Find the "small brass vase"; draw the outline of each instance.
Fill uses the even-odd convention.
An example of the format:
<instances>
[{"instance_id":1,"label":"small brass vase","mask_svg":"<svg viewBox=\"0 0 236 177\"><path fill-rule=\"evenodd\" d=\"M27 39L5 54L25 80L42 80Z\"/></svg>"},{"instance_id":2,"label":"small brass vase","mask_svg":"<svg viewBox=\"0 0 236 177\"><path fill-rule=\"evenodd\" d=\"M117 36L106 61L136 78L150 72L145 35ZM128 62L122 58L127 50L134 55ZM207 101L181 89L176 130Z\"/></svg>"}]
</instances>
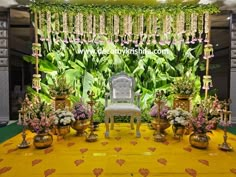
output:
<instances>
[{"instance_id":1,"label":"small brass vase","mask_svg":"<svg viewBox=\"0 0 236 177\"><path fill-rule=\"evenodd\" d=\"M209 143L209 137L205 134L207 133L192 133L189 137L189 141L191 145L191 146L201 149L206 149L208 147Z\"/></svg>"},{"instance_id":2,"label":"small brass vase","mask_svg":"<svg viewBox=\"0 0 236 177\"><path fill-rule=\"evenodd\" d=\"M86 120L77 120L71 124L71 126L75 131L76 129L76 136L84 136L88 133L84 131L89 127L90 123L88 119L84 119Z\"/></svg>"},{"instance_id":3,"label":"small brass vase","mask_svg":"<svg viewBox=\"0 0 236 177\"><path fill-rule=\"evenodd\" d=\"M185 126L177 125L172 125L172 129L174 134L174 139L176 139L180 140L183 136L185 132Z\"/></svg>"},{"instance_id":4,"label":"small brass vase","mask_svg":"<svg viewBox=\"0 0 236 177\"><path fill-rule=\"evenodd\" d=\"M53 141L53 136L51 134L47 133L38 133L40 134L36 134L33 139L33 143L36 148L39 149L47 148L47 147L51 146L51 145Z\"/></svg>"},{"instance_id":5,"label":"small brass vase","mask_svg":"<svg viewBox=\"0 0 236 177\"><path fill-rule=\"evenodd\" d=\"M60 136L64 136L63 137L69 133L70 131L70 125L66 125L62 126L58 126L56 129L56 134Z\"/></svg>"}]
</instances>

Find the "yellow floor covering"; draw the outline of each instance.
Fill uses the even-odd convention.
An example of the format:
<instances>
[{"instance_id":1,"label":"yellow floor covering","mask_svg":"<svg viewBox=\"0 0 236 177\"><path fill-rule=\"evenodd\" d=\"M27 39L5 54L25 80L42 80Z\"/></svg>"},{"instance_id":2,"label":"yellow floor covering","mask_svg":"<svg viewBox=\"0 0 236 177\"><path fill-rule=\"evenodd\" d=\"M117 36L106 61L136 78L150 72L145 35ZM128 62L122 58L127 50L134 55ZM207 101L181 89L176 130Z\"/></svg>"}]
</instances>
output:
<instances>
[{"instance_id":1,"label":"yellow floor covering","mask_svg":"<svg viewBox=\"0 0 236 177\"><path fill-rule=\"evenodd\" d=\"M161 177L236 177L236 152L226 152L218 150L218 144L223 143L223 131L220 129L215 130L210 136L211 140L207 150L202 150L191 147L186 134L181 141L174 140L171 128L166 130L167 141L164 143L155 142L153 139L153 130L149 129L146 124L142 124L141 128L142 138L135 138L135 131L129 129L129 124L115 124L115 129L110 132L111 139L104 139L104 124L101 124L97 133L99 137L97 142L91 143L86 142L84 137L76 137L74 129L63 139L58 139L55 135L52 146L43 150L35 149L33 145L26 149L17 149L17 145L21 142L21 136L20 134L1 144L0 145L0 176L5 177L94 177L150 177L154 176ZM228 142L236 149L236 136L232 134L228 134ZM27 138L32 144L33 133L27 132Z\"/></svg>"}]
</instances>

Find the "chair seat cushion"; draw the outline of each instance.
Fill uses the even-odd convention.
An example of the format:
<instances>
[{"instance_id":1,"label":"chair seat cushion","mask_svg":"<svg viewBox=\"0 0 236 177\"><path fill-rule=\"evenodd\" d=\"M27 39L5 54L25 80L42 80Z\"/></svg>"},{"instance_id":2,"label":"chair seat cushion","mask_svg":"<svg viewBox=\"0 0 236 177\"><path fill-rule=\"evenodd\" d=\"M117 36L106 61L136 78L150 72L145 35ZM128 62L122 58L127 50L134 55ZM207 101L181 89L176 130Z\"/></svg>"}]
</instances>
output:
<instances>
[{"instance_id":1,"label":"chair seat cushion","mask_svg":"<svg viewBox=\"0 0 236 177\"><path fill-rule=\"evenodd\" d=\"M114 116L118 115L116 116L126 116L124 115L133 116L140 116L141 113L140 108L133 104L127 103L115 103L110 105L105 108L105 116L107 117Z\"/></svg>"}]
</instances>

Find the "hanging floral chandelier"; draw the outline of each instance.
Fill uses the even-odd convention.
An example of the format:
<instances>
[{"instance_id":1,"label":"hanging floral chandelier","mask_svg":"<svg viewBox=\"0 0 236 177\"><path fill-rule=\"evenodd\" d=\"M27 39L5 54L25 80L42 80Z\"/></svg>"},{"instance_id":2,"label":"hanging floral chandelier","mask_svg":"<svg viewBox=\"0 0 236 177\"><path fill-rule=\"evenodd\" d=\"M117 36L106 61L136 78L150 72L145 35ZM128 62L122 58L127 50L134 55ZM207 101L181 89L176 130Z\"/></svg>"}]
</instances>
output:
<instances>
[{"instance_id":1,"label":"hanging floral chandelier","mask_svg":"<svg viewBox=\"0 0 236 177\"><path fill-rule=\"evenodd\" d=\"M206 39L209 31L207 24L209 18L209 14L214 13L218 11L217 7L210 5L199 5L195 4L183 5L160 5L156 7L120 6L112 6L108 5L100 6L96 5L54 4L35 3L30 6L32 11L37 17L37 23L41 42L42 41L52 41L51 35L55 36L55 41L62 40L66 43L70 42L87 43L100 43L100 37L105 36L110 41L123 45L132 43L136 46L141 45L144 43L148 45L159 43L162 45L168 44L172 41L174 43L179 43L184 42L189 43L202 42L204 37Z\"/></svg>"}]
</instances>

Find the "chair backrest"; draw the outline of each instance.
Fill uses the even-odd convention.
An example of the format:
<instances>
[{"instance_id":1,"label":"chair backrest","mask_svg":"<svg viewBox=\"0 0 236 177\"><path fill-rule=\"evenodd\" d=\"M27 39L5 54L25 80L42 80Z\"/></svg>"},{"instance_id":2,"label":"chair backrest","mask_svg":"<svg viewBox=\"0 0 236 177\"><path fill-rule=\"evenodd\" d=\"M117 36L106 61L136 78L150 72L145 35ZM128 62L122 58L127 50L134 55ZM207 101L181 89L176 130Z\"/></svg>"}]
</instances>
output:
<instances>
[{"instance_id":1,"label":"chair backrest","mask_svg":"<svg viewBox=\"0 0 236 177\"><path fill-rule=\"evenodd\" d=\"M126 73L122 72L118 74L113 76L109 81L110 89L110 94L111 102L113 103L120 102L124 102L133 103L134 101L134 94L135 80L131 77L129 77Z\"/></svg>"}]
</instances>

